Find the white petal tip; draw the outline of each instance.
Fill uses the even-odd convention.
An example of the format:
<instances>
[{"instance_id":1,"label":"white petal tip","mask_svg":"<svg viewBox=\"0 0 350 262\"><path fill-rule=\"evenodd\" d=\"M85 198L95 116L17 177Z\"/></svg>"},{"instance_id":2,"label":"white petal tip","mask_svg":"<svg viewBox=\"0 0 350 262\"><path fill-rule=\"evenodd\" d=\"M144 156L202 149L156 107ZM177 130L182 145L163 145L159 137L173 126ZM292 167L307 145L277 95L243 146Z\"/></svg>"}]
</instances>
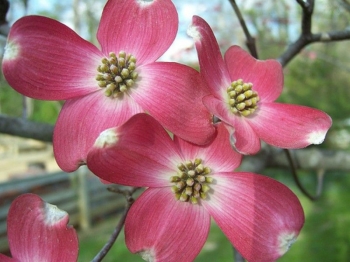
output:
<instances>
[{"instance_id":1,"label":"white petal tip","mask_svg":"<svg viewBox=\"0 0 350 262\"><path fill-rule=\"evenodd\" d=\"M63 219L68 216L67 212L64 211L59 209L57 206L47 203L46 202L44 206L45 214L45 223L48 225L54 225L59 222Z\"/></svg>"},{"instance_id":2,"label":"white petal tip","mask_svg":"<svg viewBox=\"0 0 350 262\"><path fill-rule=\"evenodd\" d=\"M278 251L280 255L282 255L286 253L290 248L292 244L296 241L297 235L297 234L293 232L291 233L282 233L278 238L278 244L279 242L278 249L279 249Z\"/></svg>"},{"instance_id":3,"label":"white petal tip","mask_svg":"<svg viewBox=\"0 0 350 262\"><path fill-rule=\"evenodd\" d=\"M152 262L155 261L155 257L152 251L150 250L146 250L139 253L141 255L142 259L148 262Z\"/></svg>"},{"instance_id":4,"label":"white petal tip","mask_svg":"<svg viewBox=\"0 0 350 262\"><path fill-rule=\"evenodd\" d=\"M3 60L10 60L14 59L18 56L19 50L17 45L11 42L7 42L6 47L5 45L5 50Z\"/></svg>"},{"instance_id":5,"label":"white petal tip","mask_svg":"<svg viewBox=\"0 0 350 262\"><path fill-rule=\"evenodd\" d=\"M322 131L316 131L311 133L310 133L308 138L308 142L311 144L319 144L323 143L324 139L325 141L326 132Z\"/></svg>"},{"instance_id":6,"label":"white petal tip","mask_svg":"<svg viewBox=\"0 0 350 262\"><path fill-rule=\"evenodd\" d=\"M187 30L187 34L195 40L193 41L198 41L201 37L201 35L196 26L192 25L190 25Z\"/></svg>"},{"instance_id":7,"label":"white petal tip","mask_svg":"<svg viewBox=\"0 0 350 262\"><path fill-rule=\"evenodd\" d=\"M94 146L99 148L103 148L111 146L117 143L118 139L118 136L115 128L112 128L102 131L99 136L96 140Z\"/></svg>"},{"instance_id":8,"label":"white petal tip","mask_svg":"<svg viewBox=\"0 0 350 262\"><path fill-rule=\"evenodd\" d=\"M138 2L140 6L146 6L150 5L154 3L154 0L139 0L136 2Z\"/></svg>"}]
</instances>

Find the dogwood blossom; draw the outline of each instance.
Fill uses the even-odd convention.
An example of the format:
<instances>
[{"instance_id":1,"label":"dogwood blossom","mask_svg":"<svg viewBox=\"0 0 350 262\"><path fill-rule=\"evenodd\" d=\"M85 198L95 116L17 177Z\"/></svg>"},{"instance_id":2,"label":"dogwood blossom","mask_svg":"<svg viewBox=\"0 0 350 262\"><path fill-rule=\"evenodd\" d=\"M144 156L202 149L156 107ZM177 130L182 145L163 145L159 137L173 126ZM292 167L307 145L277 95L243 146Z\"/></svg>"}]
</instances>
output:
<instances>
[{"instance_id":1,"label":"dogwood blossom","mask_svg":"<svg viewBox=\"0 0 350 262\"><path fill-rule=\"evenodd\" d=\"M147 114L137 114L122 126L103 131L88 154L87 165L100 178L107 181L124 185L147 188L132 206L126 218L125 231L126 245L132 253L139 253L148 261L193 261L203 247L209 232L211 218L213 218L237 250L249 261L273 261L284 254L297 237L304 223L303 210L297 197L284 185L268 177L252 173L234 171L240 164L242 155L233 150L228 140L229 133L222 123L218 124L216 137L209 145L199 146L188 142L176 136L172 139L159 123Z\"/></svg>"},{"instance_id":2,"label":"dogwood blossom","mask_svg":"<svg viewBox=\"0 0 350 262\"><path fill-rule=\"evenodd\" d=\"M55 127L53 140L55 157L61 169L68 172L76 170L85 161L87 152L100 132L107 128L122 124L134 114L146 111L160 121L164 127L181 137L200 144L209 142L215 131L211 121L211 116L202 103L202 97L210 93L198 72L187 66L176 63L164 62L155 62L169 47L175 38L178 27L178 18L176 9L171 0L156 0L152 1L134 0L110 0L105 4L97 34L97 38L101 46L101 50L79 36L72 30L60 22L41 16L27 16L20 19L12 26L8 38L3 61L3 72L10 85L20 93L33 98L47 100L66 100L61 111Z\"/></svg>"},{"instance_id":3,"label":"dogwood blossom","mask_svg":"<svg viewBox=\"0 0 350 262\"><path fill-rule=\"evenodd\" d=\"M260 149L260 140L277 147L292 149L302 148L312 144L318 144L322 143L328 130L332 123L331 118L325 113L319 110L299 105L284 104L275 102L281 93L283 86L283 75L282 66L275 60L257 60L238 46L233 46L228 49L223 58L213 32L208 24L200 17L194 16L191 25L188 30L188 34L193 37L198 55L201 74L208 84L211 91L211 95L204 97L203 102L212 113L225 123L232 135L231 142L240 153L247 154L256 154Z\"/></svg>"}]
</instances>

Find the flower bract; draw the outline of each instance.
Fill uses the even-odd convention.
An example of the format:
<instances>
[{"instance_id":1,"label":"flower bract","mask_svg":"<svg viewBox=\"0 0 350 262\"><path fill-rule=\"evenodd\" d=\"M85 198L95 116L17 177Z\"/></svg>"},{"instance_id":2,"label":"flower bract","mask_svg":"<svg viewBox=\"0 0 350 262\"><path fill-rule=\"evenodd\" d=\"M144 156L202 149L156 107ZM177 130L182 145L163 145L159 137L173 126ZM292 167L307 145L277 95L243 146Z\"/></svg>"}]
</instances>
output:
<instances>
[{"instance_id":1,"label":"flower bract","mask_svg":"<svg viewBox=\"0 0 350 262\"><path fill-rule=\"evenodd\" d=\"M105 5L99 26L97 36L101 49L80 37L73 30L61 23L52 19L40 16L27 16L20 19L12 26L5 49L3 64L3 70L5 77L11 86L23 95L42 100L66 100L56 123L53 140L55 157L60 167L65 171L74 171L85 162L87 152L101 131L110 127L120 125L136 113L147 112L160 121L165 128L183 138L195 143L204 144L210 141L215 131L211 121L211 115L202 103L202 98L210 92L197 71L185 65L169 62L155 62L169 47L175 38L178 27L178 18L176 8L170 0L145 1L141 0L110 0Z\"/></svg>"},{"instance_id":2,"label":"flower bract","mask_svg":"<svg viewBox=\"0 0 350 262\"><path fill-rule=\"evenodd\" d=\"M55 206L45 202L38 196L33 194L23 194L15 199L11 204L7 218L7 230L9 245L12 256L12 258L0 254L0 261L6 262L17 261L23 262L42 261L46 261L59 262L63 261L70 262L77 261L79 248L77 235L73 227L67 225L69 218L67 213L59 209Z\"/></svg>"},{"instance_id":3,"label":"flower bract","mask_svg":"<svg viewBox=\"0 0 350 262\"><path fill-rule=\"evenodd\" d=\"M208 24L200 17L194 16L187 33L193 37L198 55L201 74L208 84L212 94L207 96L202 100L208 109L226 125L231 134L231 142L240 153L247 154L256 154L260 149L260 140L277 147L292 149L302 148L312 144L318 144L322 143L328 130L332 123L331 119L325 112L304 106L279 103L275 101L282 92L283 84L283 73L281 64L275 60L268 60L264 61L255 59L248 53L238 46L233 46L228 49L223 58L213 32Z\"/></svg>"},{"instance_id":4,"label":"flower bract","mask_svg":"<svg viewBox=\"0 0 350 262\"><path fill-rule=\"evenodd\" d=\"M203 247L208 235L212 217L237 250L249 261L273 261L284 254L297 237L304 222L304 214L298 198L284 185L268 177L252 173L234 171L240 164L242 155L233 150L228 140L229 133L221 122L217 127L217 136L209 145L201 146L190 143L176 136L172 139L155 119L145 114L137 114L123 125L103 132L89 152L87 160L88 167L103 180L124 185L147 188L131 207L126 219L125 229L126 245L132 253L140 253L147 261L193 261Z\"/></svg>"}]
</instances>

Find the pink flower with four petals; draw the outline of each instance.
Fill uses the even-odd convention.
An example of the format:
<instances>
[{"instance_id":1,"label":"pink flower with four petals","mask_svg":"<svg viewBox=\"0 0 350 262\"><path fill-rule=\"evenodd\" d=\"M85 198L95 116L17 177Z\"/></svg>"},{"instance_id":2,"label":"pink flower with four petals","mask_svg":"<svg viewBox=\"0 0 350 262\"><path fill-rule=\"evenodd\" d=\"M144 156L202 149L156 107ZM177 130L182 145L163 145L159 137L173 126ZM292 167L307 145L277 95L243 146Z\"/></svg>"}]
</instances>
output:
<instances>
[{"instance_id":1,"label":"pink flower with four petals","mask_svg":"<svg viewBox=\"0 0 350 262\"><path fill-rule=\"evenodd\" d=\"M47 100L66 100L61 111L55 127L53 140L55 157L60 167L65 171L73 171L85 162L87 152L100 132L107 128L123 124L134 114L146 111L156 118L166 128L181 137L200 144L205 144L211 140L215 130L212 124L210 114L202 103L202 97L210 93L198 72L187 66L176 63L164 62L155 62L169 47L175 38L178 27L178 18L176 9L170 0L143 1L139 0L109 0L104 8L97 34L97 38L101 46L101 50L83 39L68 27L52 19L39 16L29 16L19 19L12 27L9 34L3 61L3 72L10 85L20 93L33 98Z\"/></svg>"},{"instance_id":2,"label":"pink flower with four petals","mask_svg":"<svg viewBox=\"0 0 350 262\"><path fill-rule=\"evenodd\" d=\"M208 24L200 17L194 15L192 23L187 32L193 37L198 54L201 74L208 84L212 94L202 99L210 112L211 112L226 124L231 134L231 142L240 153L247 154L256 154L260 149L260 139L273 146L291 149L302 148L312 144L318 144L322 143L328 130L332 123L331 118L322 111L304 106L278 103L274 101L281 95L283 84L283 75L282 66L275 60L258 61L238 46L233 46L228 49L223 58L213 32Z\"/></svg>"},{"instance_id":3,"label":"pink flower with four petals","mask_svg":"<svg viewBox=\"0 0 350 262\"><path fill-rule=\"evenodd\" d=\"M192 261L198 254L204 245L209 231L211 218L213 218L238 251L249 261L274 261L286 252L299 234L304 222L303 210L297 197L284 185L268 177L248 172L233 172L240 164L242 156L233 149L227 139L228 132L222 123L217 125L218 133L214 141L206 146L200 146L187 142L176 136L172 139L159 123L147 114L137 114L122 126L109 129L101 133L88 155L87 162L89 169L102 179L112 183L147 188L131 207L126 219L125 229L126 245L132 253L140 253L147 261Z\"/></svg>"}]
</instances>

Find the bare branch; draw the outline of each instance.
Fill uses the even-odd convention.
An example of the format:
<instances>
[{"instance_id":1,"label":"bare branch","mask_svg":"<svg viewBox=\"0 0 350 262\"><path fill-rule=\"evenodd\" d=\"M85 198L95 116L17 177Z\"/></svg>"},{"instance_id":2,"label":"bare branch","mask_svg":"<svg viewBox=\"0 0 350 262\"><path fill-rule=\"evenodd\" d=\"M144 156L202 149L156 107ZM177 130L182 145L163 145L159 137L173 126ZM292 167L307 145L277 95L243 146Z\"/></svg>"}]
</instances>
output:
<instances>
[{"instance_id":1,"label":"bare branch","mask_svg":"<svg viewBox=\"0 0 350 262\"><path fill-rule=\"evenodd\" d=\"M297 40L289 46L285 52L277 59L282 65L284 67L306 46L312 43L317 42L326 42L346 40L350 40L350 29L346 29L341 31L333 31L324 33L320 33L312 34L312 17L314 6L314 0L309 0L305 1L301 0L296 0L303 10L301 26L301 34Z\"/></svg>"},{"instance_id":2,"label":"bare branch","mask_svg":"<svg viewBox=\"0 0 350 262\"><path fill-rule=\"evenodd\" d=\"M328 42L348 40L350 39L350 29L346 29L342 31L333 31L324 33L320 33L308 35L301 35L295 42L291 44L285 52L277 59L282 65L284 67L306 46L312 43L319 42Z\"/></svg>"},{"instance_id":3,"label":"bare branch","mask_svg":"<svg viewBox=\"0 0 350 262\"><path fill-rule=\"evenodd\" d=\"M135 187L128 190L122 190L118 188L108 188L109 191L123 194L126 198L127 202L125 209L116 227L109 240L103 247L100 251L94 258L91 262L99 262L103 260L103 259L107 254L113 245L120 233L125 223L125 220L128 212L130 208L134 201L134 200L132 196L134 192L140 188Z\"/></svg>"},{"instance_id":4,"label":"bare branch","mask_svg":"<svg viewBox=\"0 0 350 262\"><path fill-rule=\"evenodd\" d=\"M315 195L311 195L303 185L300 180L296 169L296 165L295 162L292 157L291 154L290 150L285 149L284 151L286 155L289 165L293 178L296 183L298 187L304 195L313 201L317 200L321 195L323 186L323 181L324 175L323 177L324 171L324 169L322 169L322 176L318 176L317 186L316 193Z\"/></svg>"},{"instance_id":5,"label":"bare branch","mask_svg":"<svg viewBox=\"0 0 350 262\"><path fill-rule=\"evenodd\" d=\"M247 27L244 19L237 5L235 0L229 0L236 14L237 18L238 18L242 28L247 40L246 39L246 44L250 52L253 57L258 58L258 55L255 40L250 34L250 33Z\"/></svg>"},{"instance_id":6,"label":"bare branch","mask_svg":"<svg viewBox=\"0 0 350 262\"><path fill-rule=\"evenodd\" d=\"M12 135L26 138L30 138L47 142L52 142L52 139L54 126L49 124L44 123L40 123L16 117L11 117L0 114L0 133L3 133Z\"/></svg>"}]
</instances>

